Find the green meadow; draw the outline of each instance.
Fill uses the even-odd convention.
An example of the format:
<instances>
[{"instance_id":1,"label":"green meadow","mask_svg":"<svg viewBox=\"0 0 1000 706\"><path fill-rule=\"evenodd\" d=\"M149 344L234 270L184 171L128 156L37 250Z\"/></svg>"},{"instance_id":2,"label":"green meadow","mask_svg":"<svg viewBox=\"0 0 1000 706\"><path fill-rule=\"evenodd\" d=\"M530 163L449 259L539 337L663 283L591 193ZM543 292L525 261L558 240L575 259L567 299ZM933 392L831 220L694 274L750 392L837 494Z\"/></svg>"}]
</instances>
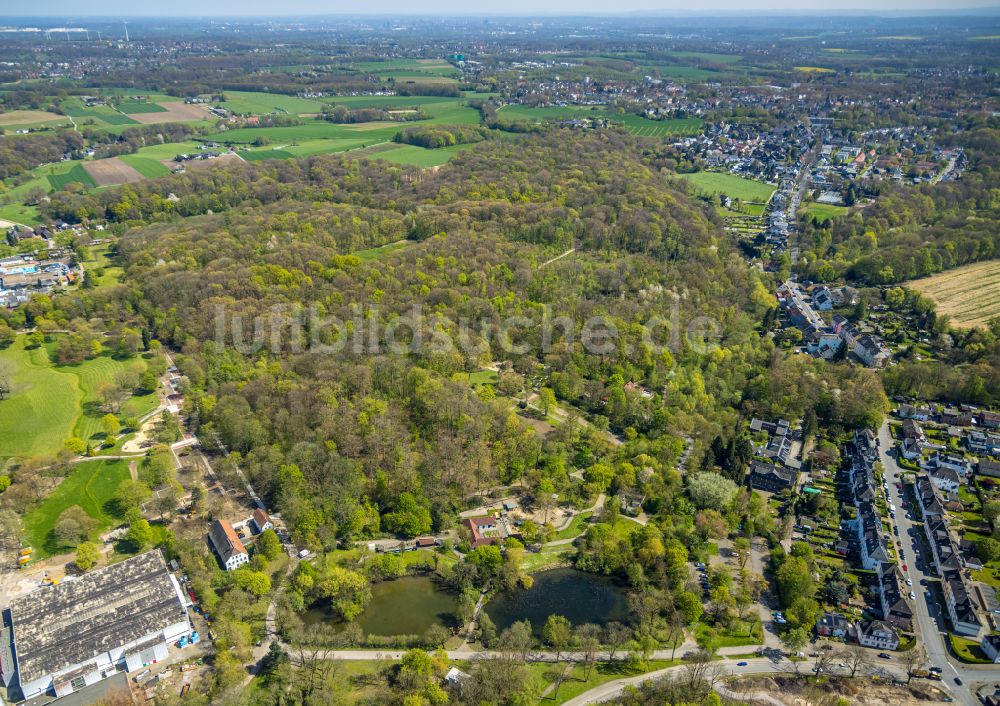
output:
<instances>
[{"instance_id":1,"label":"green meadow","mask_svg":"<svg viewBox=\"0 0 1000 706\"><path fill-rule=\"evenodd\" d=\"M111 501L120 483L129 477L128 462L124 460L95 460L79 463L73 467L73 471L37 506L24 516L23 523L28 543L35 549L33 558L38 559L58 553L62 549L52 533L61 513L73 506L78 506L96 522L90 538L95 541L99 534L121 521Z\"/></svg>"},{"instance_id":2,"label":"green meadow","mask_svg":"<svg viewBox=\"0 0 1000 706\"><path fill-rule=\"evenodd\" d=\"M694 173L679 175L684 179L694 185L698 191L707 194L721 193L734 199L739 199L746 202L766 202L777 188L773 185L734 175L725 173L703 171Z\"/></svg>"},{"instance_id":3,"label":"green meadow","mask_svg":"<svg viewBox=\"0 0 1000 706\"><path fill-rule=\"evenodd\" d=\"M63 448L65 441L74 436L87 440L97 440L102 436L101 425L102 412L99 407L99 392L102 386L112 382L118 373L129 368L145 371L145 363L139 358L120 360L105 354L75 365L58 366L52 361L46 346L33 349L26 348L26 336L21 335L6 349L0 350L0 372L11 381L12 393L0 403L0 458L54 455ZM155 393L131 398L124 405L120 416L140 416L154 409L158 403Z\"/></svg>"}]
</instances>

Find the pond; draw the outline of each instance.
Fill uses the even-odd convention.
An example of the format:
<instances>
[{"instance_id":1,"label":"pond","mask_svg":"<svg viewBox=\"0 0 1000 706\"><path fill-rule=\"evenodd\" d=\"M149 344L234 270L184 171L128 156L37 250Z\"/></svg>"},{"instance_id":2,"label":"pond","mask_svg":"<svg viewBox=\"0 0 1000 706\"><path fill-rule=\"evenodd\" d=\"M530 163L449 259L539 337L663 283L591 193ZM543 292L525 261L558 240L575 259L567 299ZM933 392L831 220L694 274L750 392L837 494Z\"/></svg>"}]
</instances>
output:
<instances>
[{"instance_id":1,"label":"pond","mask_svg":"<svg viewBox=\"0 0 1000 706\"><path fill-rule=\"evenodd\" d=\"M427 576L401 578L371 585L372 599L363 613L358 617L357 622L365 634L385 636L402 635L422 635L433 625L452 627L457 623L454 615L458 602L455 594L446 590ZM311 607L302 617L306 625L328 623L339 631L348 625L332 612L328 602L324 601Z\"/></svg>"},{"instance_id":2,"label":"pond","mask_svg":"<svg viewBox=\"0 0 1000 706\"><path fill-rule=\"evenodd\" d=\"M534 583L530 589L499 593L484 608L499 632L517 621L529 620L536 635L540 634L549 615L556 614L565 617L574 625L589 623L604 624L615 621L628 622L628 610L625 589L611 578L567 568L559 568L533 574Z\"/></svg>"}]
</instances>

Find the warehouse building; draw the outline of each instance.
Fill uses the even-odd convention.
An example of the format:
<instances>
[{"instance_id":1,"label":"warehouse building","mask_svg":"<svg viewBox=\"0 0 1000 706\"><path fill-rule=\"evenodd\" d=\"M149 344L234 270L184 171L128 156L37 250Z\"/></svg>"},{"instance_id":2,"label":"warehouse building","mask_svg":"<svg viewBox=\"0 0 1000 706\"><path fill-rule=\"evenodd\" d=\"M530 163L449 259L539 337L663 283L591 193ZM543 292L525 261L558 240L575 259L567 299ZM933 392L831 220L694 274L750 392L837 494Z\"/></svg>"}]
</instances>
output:
<instances>
[{"instance_id":1,"label":"warehouse building","mask_svg":"<svg viewBox=\"0 0 1000 706\"><path fill-rule=\"evenodd\" d=\"M47 693L61 697L107 678L123 670L132 671L165 659L168 655L168 645L191 633L186 600L177 581L168 571L161 553L155 550L69 581L16 598L11 602L9 612L17 679L24 699Z\"/></svg>"}]
</instances>

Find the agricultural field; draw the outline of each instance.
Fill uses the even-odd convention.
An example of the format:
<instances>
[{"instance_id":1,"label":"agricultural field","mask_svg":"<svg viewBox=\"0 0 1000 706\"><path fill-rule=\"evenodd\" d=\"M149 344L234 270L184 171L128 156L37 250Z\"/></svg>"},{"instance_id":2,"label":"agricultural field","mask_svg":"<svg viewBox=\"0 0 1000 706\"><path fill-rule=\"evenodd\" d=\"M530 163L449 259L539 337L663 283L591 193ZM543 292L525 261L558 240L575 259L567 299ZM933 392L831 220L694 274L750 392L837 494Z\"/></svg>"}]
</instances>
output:
<instances>
[{"instance_id":1,"label":"agricultural field","mask_svg":"<svg viewBox=\"0 0 1000 706\"><path fill-rule=\"evenodd\" d=\"M20 129L43 127L52 127L60 125L68 125L72 122L68 117L41 110L14 110L0 113L0 129L10 132Z\"/></svg>"},{"instance_id":2,"label":"agricultural field","mask_svg":"<svg viewBox=\"0 0 1000 706\"><path fill-rule=\"evenodd\" d=\"M148 113L165 112L168 110L157 103L148 101L141 101L133 99L128 99L119 103L118 107L121 112L131 115L133 114Z\"/></svg>"},{"instance_id":3,"label":"agricultural field","mask_svg":"<svg viewBox=\"0 0 1000 706\"><path fill-rule=\"evenodd\" d=\"M421 78L444 78L455 79L461 77L461 71L443 59L389 59L384 61L374 61L353 63L352 67L360 71L388 78L406 77Z\"/></svg>"},{"instance_id":4,"label":"agricultural field","mask_svg":"<svg viewBox=\"0 0 1000 706\"><path fill-rule=\"evenodd\" d=\"M225 95L226 100L219 104L223 107L238 114L281 114L295 115L320 113L327 101L261 92L227 91Z\"/></svg>"},{"instance_id":5,"label":"agricultural field","mask_svg":"<svg viewBox=\"0 0 1000 706\"><path fill-rule=\"evenodd\" d=\"M679 175L684 179L692 184L701 192L707 194L723 194L731 198L751 203L766 203L777 188L773 185L726 173L702 171L694 173Z\"/></svg>"},{"instance_id":6,"label":"agricultural field","mask_svg":"<svg viewBox=\"0 0 1000 706\"><path fill-rule=\"evenodd\" d=\"M98 407L98 394L102 386L112 381L117 373L128 368L145 370L145 364L140 358L124 361L105 355L76 365L58 366L51 359L46 347L31 349L25 348L26 336L18 336L10 346L0 351L0 374L9 379L12 387L11 395L0 402L0 458L53 455L62 449L66 440L76 435L85 440L100 435L100 420L103 415ZM122 408L122 416L140 416L154 409L158 403L155 393L131 398Z\"/></svg>"},{"instance_id":7,"label":"agricultural field","mask_svg":"<svg viewBox=\"0 0 1000 706\"><path fill-rule=\"evenodd\" d=\"M58 553L61 549L53 534L53 530L61 514L70 507L78 506L95 521L91 540L97 539L98 535L121 521L111 501L119 485L130 476L127 460L94 460L77 464L69 474L50 495L24 517L23 524L28 543L35 549L33 559L39 559Z\"/></svg>"},{"instance_id":8,"label":"agricultural field","mask_svg":"<svg viewBox=\"0 0 1000 706\"><path fill-rule=\"evenodd\" d=\"M75 182L83 185L88 188L96 187L97 183L87 170L86 170L81 162L77 162L68 171L51 174L47 176L48 181L52 189L58 190L64 188L67 184Z\"/></svg>"},{"instance_id":9,"label":"agricultural field","mask_svg":"<svg viewBox=\"0 0 1000 706\"><path fill-rule=\"evenodd\" d=\"M130 166L145 178L156 178L168 175L170 170L160 161L149 157L134 154L135 155L121 155L118 159Z\"/></svg>"},{"instance_id":10,"label":"agricultural field","mask_svg":"<svg viewBox=\"0 0 1000 706\"><path fill-rule=\"evenodd\" d=\"M138 181L143 179L143 174L121 159L114 157L110 158L90 161L85 161L82 166L99 188L103 187Z\"/></svg>"},{"instance_id":11,"label":"agricultural field","mask_svg":"<svg viewBox=\"0 0 1000 706\"><path fill-rule=\"evenodd\" d=\"M686 134L695 134L701 130L702 122L696 118L661 120L652 120L633 114L620 114L602 107L582 106L555 106L533 107L521 105L507 105L498 112L498 116L516 121L535 122L575 119L606 119L623 124L628 131L639 136L658 137Z\"/></svg>"},{"instance_id":12,"label":"agricultural field","mask_svg":"<svg viewBox=\"0 0 1000 706\"><path fill-rule=\"evenodd\" d=\"M952 325L969 328L984 325L992 318L1000 315L1000 260L989 260L946 271L929 277L908 282L906 286L925 295L935 302L938 314L950 316Z\"/></svg>"},{"instance_id":13,"label":"agricultural field","mask_svg":"<svg viewBox=\"0 0 1000 706\"><path fill-rule=\"evenodd\" d=\"M130 114L130 119L135 122L146 124L151 124L171 122L195 122L209 120L213 117L204 106L184 103L180 101L158 103L159 111L147 110Z\"/></svg>"}]
</instances>

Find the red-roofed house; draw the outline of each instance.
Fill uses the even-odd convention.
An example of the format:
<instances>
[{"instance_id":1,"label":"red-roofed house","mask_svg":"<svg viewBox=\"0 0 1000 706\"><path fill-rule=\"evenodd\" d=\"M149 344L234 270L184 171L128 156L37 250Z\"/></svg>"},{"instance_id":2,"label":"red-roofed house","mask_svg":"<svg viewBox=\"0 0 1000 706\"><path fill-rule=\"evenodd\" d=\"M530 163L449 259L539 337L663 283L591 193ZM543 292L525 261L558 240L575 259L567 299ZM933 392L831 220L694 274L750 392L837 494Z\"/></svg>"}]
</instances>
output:
<instances>
[{"instance_id":1,"label":"red-roofed house","mask_svg":"<svg viewBox=\"0 0 1000 706\"><path fill-rule=\"evenodd\" d=\"M499 534L497 520L491 516L482 516L480 517L467 518L464 523L469 529L472 535L473 541L472 540L473 547L477 547L492 544L497 540L501 538Z\"/></svg>"}]
</instances>

